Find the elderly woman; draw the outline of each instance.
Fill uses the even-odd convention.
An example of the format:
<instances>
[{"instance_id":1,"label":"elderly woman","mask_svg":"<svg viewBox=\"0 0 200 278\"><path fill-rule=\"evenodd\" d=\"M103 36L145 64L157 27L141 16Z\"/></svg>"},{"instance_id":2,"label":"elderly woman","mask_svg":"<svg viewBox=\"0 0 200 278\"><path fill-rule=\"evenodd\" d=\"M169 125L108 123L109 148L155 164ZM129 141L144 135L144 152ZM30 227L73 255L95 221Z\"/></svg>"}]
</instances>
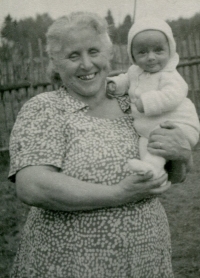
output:
<instances>
[{"instance_id":1,"label":"elderly woman","mask_svg":"<svg viewBox=\"0 0 200 278\"><path fill-rule=\"evenodd\" d=\"M11 137L10 145L11 165L9 177L16 182L18 197L31 207L23 232L18 252L15 259L11 277L49 278L53 277L86 278L161 277L172 277L170 237L166 213L156 196L170 188L169 182L161 186L167 180L167 174L156 180L152 180L152 173L148 173L144 176L133 175L126 166L128 159L138 157L138 136L134 129L134 120L131 115L128 96L110 99L106 95L106 78L110 70L109 63L112 57L112 46L105 21L96 14L79 12L59 19L53 23L47 34L48 51L51 61L52 71L63 82L59 90L38 95L27 102L18 115ZM167 123L151 135L149 146L150 151L171 160L170 165L171 178L180 182L185 176L181 174L190 156L189 145L178 128ZM161 145L162 149L157 148Z\"/></svg>"}]
</instances>

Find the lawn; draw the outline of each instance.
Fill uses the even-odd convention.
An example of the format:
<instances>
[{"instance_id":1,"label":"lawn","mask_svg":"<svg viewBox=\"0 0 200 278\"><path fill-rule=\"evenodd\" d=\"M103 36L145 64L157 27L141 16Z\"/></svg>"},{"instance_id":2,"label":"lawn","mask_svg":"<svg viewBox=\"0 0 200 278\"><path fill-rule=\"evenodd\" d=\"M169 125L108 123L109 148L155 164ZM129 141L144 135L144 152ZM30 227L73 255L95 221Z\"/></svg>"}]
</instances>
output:
<instances>
[{"instance_id":1,"label":"lawn","mask_svg":"<svg viewBox=\"0 0 200 278\"><path fill-rule=\"evenodd\" d=\"M194 165L193 170L189 173L186 181L182 184L175 185L166 193L161 197L161 201L166 209L170 225L172 238L173 256L173 266L175 274L175 278L200 278L200 187L199 183L200 179L200 145L194 152ZM0 155L0 194L1 198L0 209L0 278L9 278L9 273L19 240L19 234L27 215L28 207L22 204L16 197L15 186L7 180L8 164L8 155L5 153Z\"/></svg>"},{"instance_id":2,"label":"lawn","mask_svg":"<svg viewBox=\"0 0 200 278\"><path fill-rule=\"evenodd\" d=\"M200 146L197 146L196 150L193 154L194 160L194 166L191 172L189 173L187 178L185 182L181 184L173 185L172 189L167 192L161 199L167 213L171 231L173 255L172 258L173 266L175 274L175 278L195 278L200 277L200 166Z\"/></svg>"}]
</instances>

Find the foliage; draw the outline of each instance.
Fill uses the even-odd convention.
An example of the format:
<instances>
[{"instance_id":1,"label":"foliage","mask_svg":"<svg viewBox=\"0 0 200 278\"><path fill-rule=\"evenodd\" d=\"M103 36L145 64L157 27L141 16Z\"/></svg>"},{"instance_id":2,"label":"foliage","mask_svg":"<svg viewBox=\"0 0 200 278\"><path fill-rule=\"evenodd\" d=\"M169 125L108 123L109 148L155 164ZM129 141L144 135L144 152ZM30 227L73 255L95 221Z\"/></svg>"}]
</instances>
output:
<instances>
[{"instance_id":1,"label":"foliage","mask_svg":"<svg viewBox=\"0 0 200 278\"><path fill-rule=\"evenodd\" d=\"M37 40L40 38L42 43L45 45L46 39L45 34L49 26L53 23L53 19L46 13L40 15L38 14L35 18L29 17L24 19L18 20L12 19L11 15L7 15L4 20L3 26L1 30L1 37L8 42L13 42L16 47L27 57L28 55L28 43L32 44L33 52L33 56L36 57L39 53ZM179 39L183 40L188 37L191 33L199 35L200 25L200 13L196 13L192 18L188 19L179 18L178 20L169 21L168 23L172 28L174 35ZM116 26L111 10L108 10L107 14L105 18L108 22L110 33L111 38L114 44L127 44L127 35L130 28L132 24L132 19L130 15L126 15L122 23ZM9 47L11 46L7 44ZM1 46L0 51L1 53Z\"/></svg>"},{"instance_id":2,"label":"foliage","mask_svg":"<svg viewBox=\"0 0 200 278\"><path fill-rule=\"evenodd\" d=\"M200 36L200 31L199 33L200 27L200 13L196 13L194 16L188 19L179 18L179 19L171 21L168 21L168 23L171 27L173 31L175 37L179 40L184 40L189 37L190 34L197 36L195 37ZM120 25L116 27L114 23L114 20L112 14L110 10L109 9L107 14L106 19L112 31L111 37L114 43L117 44L127 44L127 35L130 28L133 23L130 15L127 15L124 19L124 21Z\"/></svg>"},{"instance_id":3,"label":"foliage","mask_svg":"<svg viewBox=\"0 0 200 278\"><path fill-rule=\"evenodd\" d=\"M45 34L48 28L52 23L53 21L51 17L46 13L41 15L37 15L35 19L30 17L24 19L18 20L20 21L15 20L9 15L5 18L2 29L1 30L1 37L5 39L10 42L13 42L14 46L19 50L24 57L28 57L29 48L27 44L31 44L33 51L33 56L37 57L39 54L38 44L38 40L39 38L44 45L46 41Z\"/></svg>"},{"instance_id":4,"label":"foliage","mask_svg":"<svg viewBox=\"0 0 200 278\"><path fill-rule=\"evenodd\" d=\"M199 37L200 35L200 13L196 13L193 17L188 19L180 18L177 20L175 20L168 22L172 29L175 37L178 39L182 40L186 39L190 34L195 35Z\"/></svg>"},{"instance_id":5,"label":"foliage","mask_svg":"<svg viewBox=\"0 0 200 278\"><path fill-rule=\"evenodd\" d=\"M107 21L109 27L110 33L111 38L114 44L127 44L127 38L128 32L132 24L132 20L130 15L127 15L124 19L123 23L116 27L114 21L112 14L110 10L109 9L107 15L105 18Z\"/></svg>"},{"instance_id":6,"label":"foliage","mask_svg":"<svg viewBox=\"0 0 200 278\"><path fill-rule=\"evenodd\" d=\"M111 39L113 42L117 39L115 39L116 34L117 34L114 20L112 14L110 10L108 10L107 15L105 18L108 24L109 28L109 34L111 38Z\"/></svg>"},{"instance_id":7,"label":"foliage","mask_svg":"<svg viewBox=\"0 0 200 278\"><path fill-rule=\"evenodd\" d=\"M123 44L127 44L127 41L128 33L132 25L131 15L127 15L124 20L122 24L119 26L117 30L118 34L116 43Z\"/></svg>"}]
</instances>

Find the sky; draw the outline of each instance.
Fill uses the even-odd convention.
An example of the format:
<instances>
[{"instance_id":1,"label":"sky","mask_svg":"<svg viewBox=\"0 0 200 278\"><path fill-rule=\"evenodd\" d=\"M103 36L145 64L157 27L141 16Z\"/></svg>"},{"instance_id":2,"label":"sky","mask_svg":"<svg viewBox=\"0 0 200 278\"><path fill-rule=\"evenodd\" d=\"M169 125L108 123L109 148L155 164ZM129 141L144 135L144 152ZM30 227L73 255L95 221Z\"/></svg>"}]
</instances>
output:
<instances>
[{"instance_id":1,"label":"sky","mask_svg":"<svg viewBox=\"0 0 200 278\"><path fill-rule=\"evenodd\" d=\"M110 9L114 18L115 24L118 25L123 22L124 17L129 13L132 17L134 13L134 5L135 1L136 1L136 19L147 16L155 16L161 18L165 20L174 20L180 17L187 18L192 17L195 13L200 12L200 0L5 0L0 0L0 25L1 25L6 15L10 14L12 18L17 20L22 19L28 17L33 17L37 14L47 13L54 19L74 11L78 11L85 10L95 12L99 14L104 17L106 16L108 9Z\"/></svg>"}]
</instances>

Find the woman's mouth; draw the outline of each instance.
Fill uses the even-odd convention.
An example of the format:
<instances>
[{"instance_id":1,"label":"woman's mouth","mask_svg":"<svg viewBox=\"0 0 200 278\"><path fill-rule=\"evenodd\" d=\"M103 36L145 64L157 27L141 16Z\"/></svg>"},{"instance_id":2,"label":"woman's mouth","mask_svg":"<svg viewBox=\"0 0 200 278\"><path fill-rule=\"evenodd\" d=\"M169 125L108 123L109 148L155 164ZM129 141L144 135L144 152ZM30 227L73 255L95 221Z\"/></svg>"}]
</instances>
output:
<instances>
[{"instance_id":1,"label":"woman's mouth","mask_svg":"<svg viewBox=\"0 0 200 278\"><path fill-rule=\"evenodd\" d=\"M82 75L78 76L79 79L84 80L92 80L95 76L97 74L94 73L92 74L86 75Z\"/></svg>"}]
</instances>

